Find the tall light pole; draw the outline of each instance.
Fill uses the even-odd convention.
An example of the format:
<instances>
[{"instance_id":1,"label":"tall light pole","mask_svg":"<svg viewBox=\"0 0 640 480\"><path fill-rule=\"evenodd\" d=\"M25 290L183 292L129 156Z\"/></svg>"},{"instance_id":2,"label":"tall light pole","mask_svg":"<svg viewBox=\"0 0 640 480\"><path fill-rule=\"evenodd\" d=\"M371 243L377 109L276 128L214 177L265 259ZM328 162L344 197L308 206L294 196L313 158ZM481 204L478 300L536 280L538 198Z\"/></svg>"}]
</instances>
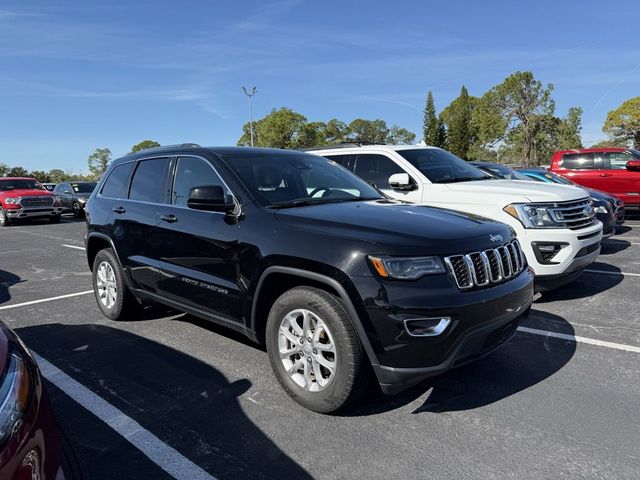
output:
<instances>
[{"instance_id":1,"label":"tall light pole","mask_svg":"<svg viewBox=\"0 0 640 480\"><path fill-rule=\"evenodd\" d=\"M252 98L257 92L255 85L252 89L250 93L243 85L242 89L245 95L249 98L250 116L250 131L251 147L255 146L254 145L253 119L252 114Z\"/></svg>"}]
</instances>

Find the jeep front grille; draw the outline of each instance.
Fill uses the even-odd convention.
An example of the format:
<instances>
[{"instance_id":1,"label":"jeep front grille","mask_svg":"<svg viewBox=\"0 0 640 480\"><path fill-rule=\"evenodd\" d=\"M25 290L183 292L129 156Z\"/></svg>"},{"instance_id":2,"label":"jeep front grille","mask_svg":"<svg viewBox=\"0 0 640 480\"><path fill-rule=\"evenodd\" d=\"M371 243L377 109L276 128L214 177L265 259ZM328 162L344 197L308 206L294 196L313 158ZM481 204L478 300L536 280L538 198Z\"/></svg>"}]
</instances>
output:
<instances>
[{"instance_id":1,"label":"jeep front grille","mask_svg":"<svg viewBox=\"0 0 640 480\"><path fill-rule=\"evenodd\" d=\"M469 289L475 287L481 287L502 282L514 277L524 270L526 266L526 259L517 239L496 248L462 255L456 255L445 257L445 262L459 289Z\"/></svg>"},{"instance_id":2,"label":"jeep front grille","mask_svg":"<svg viewBox=\"0 0 640 480\"><path fill-rule=\"evenodd\" d=\"M24 207L34 207L53 206L53 196L35 196L33 197L21 197L20 204Z\"/></svg>"},{"instance_id":3,"label":"jeep front grille","mask_svg":"<svg viewBox=\"0 0 640 480\"><path fill-rule=\"evenodd\" d=\"M595 212L592 207L592 202L589 198L578 201L570 202L559 204L554 208L550 209L551 214L558 223L563 224L568 228L574 230L586 227L592 225L596 220Z\"/></svg>"}]
</instances>

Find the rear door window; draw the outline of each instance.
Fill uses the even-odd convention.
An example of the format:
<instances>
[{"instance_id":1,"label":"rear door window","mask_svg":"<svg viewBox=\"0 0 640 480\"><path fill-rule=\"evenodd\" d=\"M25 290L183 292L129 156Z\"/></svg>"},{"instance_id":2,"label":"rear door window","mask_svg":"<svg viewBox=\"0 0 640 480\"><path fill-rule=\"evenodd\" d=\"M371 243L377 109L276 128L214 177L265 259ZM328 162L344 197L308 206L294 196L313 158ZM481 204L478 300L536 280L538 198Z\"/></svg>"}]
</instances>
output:
<instances>
[{"instance_id":1,"label":"rear door window","mask_svg":"<svg viewBox=\"0 0 640 480\"><path fill-rule=\"evenodd\" d=\"M166 181L166 173L168 162L168 158L160 158L140 161L134 173L129 193L129 199L134 200L153 203L159 203L163 201Z\"/></svg>"},{"instance_id":2,"label":"rear door window","mask_svg":"<svg viewBox=\"0 0 640 480\"><path fill-rule=\"evenodd\" d=\"M577 170L592 170L596 168L595 163L595 153L577 153L575 154L564 154L562 160L561 167L566 169Z\"/></svg>"},{"instance_id":3,"label":"rear door window","mask_svg":"<svg viewBox=\"0 0 640 480\"><path fill-rule=\"evenodd\" d=\"M366 181L374 183L378 188L387 189L391 188L389 184L389 176L400 173L406 173L401 167L392 160L384 155L374 154L364 154L356 156L354 173Z\"/></svg>"},{"instance_id":4,"label":"rear door window","mask_svg":"<svg viewBox=\"0 0 640 480\"><path fill-rule=\"evenodd\" d=\"M626 166L627 162L635 159L631 154L624 152L604 152L604 161L605 169L620 170L626 170Z\"/></svg>"},{"instance_id":5,"label":"rear door window","mask_svg":"<svg viewBox=\"0 0 640 480\"><path fill-rule=\"evenodd\" d=\"M112 169L103 186L100 192L102 196L112 198L120 198L123 196L123 192L134 164L134 162L130 162L118 165Z\"/></svg>"}]
</instances>

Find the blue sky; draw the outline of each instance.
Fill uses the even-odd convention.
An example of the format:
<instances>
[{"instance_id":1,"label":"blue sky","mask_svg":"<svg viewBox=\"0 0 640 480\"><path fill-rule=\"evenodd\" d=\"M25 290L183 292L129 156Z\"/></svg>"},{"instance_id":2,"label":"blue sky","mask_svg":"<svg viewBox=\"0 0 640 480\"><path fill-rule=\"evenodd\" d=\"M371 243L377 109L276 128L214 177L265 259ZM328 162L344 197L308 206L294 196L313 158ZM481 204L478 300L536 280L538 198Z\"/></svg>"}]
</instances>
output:
<instances>
[{"instance_id":1,"label":"blue sky","mask_svg":"<svg viewBox=\"0 0 640 480\"><path fill-rule=\"evenodd\" d=\"M379 118L420 133L425 92L432 89L439 111L457 96L463 83L473 95L479 95L516 70L531 70L543 83L553 83L558 115L564 115L571 105L583 107L583 140L586 146L604 138L601 127L607 112L627 99L640 94L640 38L637 21L640 6L635 2L548 1L526 2L504 1L408 1L312 2L285 0L276 2L182 1L81 1L2 0L0 8L0 162L35 169L61 168L78 172L87 170L86 158L96 147L109 147L116 157L124 154L137 142L151 137L163 144L195 142L207 145L235 144L248 117L248 104L240 86L257 86L253 112L257 119L277 107L288 106L312 120Z\"/></svg>"}]
</instances>

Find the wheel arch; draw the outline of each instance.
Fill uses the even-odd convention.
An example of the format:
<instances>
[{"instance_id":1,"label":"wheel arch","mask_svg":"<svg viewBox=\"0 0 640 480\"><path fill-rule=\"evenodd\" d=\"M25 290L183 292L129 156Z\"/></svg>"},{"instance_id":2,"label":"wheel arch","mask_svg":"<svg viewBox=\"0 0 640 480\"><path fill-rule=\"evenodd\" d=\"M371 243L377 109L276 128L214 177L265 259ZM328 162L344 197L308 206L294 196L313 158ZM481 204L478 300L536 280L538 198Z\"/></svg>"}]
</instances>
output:
<instances>
[{"instance_id":1,"label":"wheel arch","mask_svg":"<svg viewBox=\"0 0 640 480\"><path fill-rule=\"evenodd\" d=\"M111 238L104 234L97 232L92 232L87 236L86 249L87 259L91 272L93 269L93 264L96 256L99 251L105 248L110 248L113 250L118 261L121 264L116 248Z\"/></svg>"},{"instance_id":2,"label":"wheel arch","mask_svg":"<svg viewBox=\"0 0 640 480\"><path fill-rule=\"evenodd\" d=\"M262 274L258 282L252 304L249 330L254 333L259 343L264 341L266 322L270 307L281 294L290 289L297 286L310 286L319 288L337 296L344 304L349 315L353 320L354 328L372 366L377 367L379 363L373 349L360 318L354 305L345 289L337 280L326 275L311 271L287 266L269 266ZM268 284L264 284L267 279L273 280Z\"/></svg>"}]
</instances>

